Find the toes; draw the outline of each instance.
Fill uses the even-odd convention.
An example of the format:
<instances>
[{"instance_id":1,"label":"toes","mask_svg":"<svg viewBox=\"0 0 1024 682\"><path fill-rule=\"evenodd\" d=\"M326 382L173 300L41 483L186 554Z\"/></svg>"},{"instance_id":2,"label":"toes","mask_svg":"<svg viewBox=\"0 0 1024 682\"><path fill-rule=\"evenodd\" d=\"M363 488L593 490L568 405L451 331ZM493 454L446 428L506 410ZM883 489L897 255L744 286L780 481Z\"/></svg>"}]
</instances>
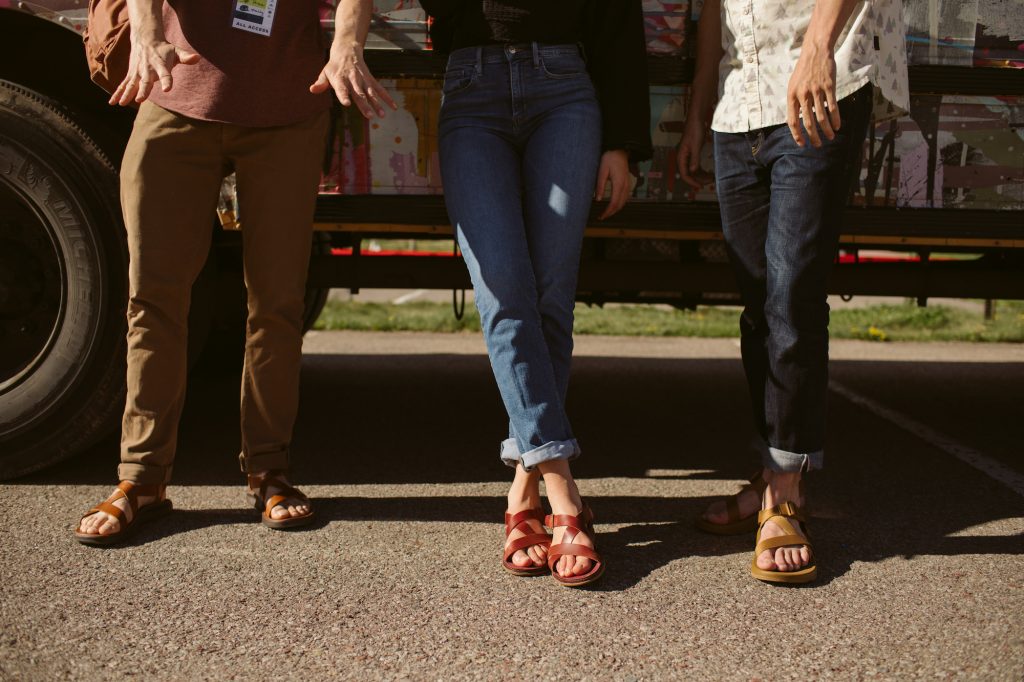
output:
<instances>
[{"instance_id":1,"label":"toes","mask_svg":"<svg viewBox=\"0 0 1024 682\"><path fill-rule=\"evenodd\" d=\"M529 566L532 562L529 556L522 550L518 550L513 555L511 561L516 566L522 568Z\"/></svg>"},{"instance_id":2,"label":"toes","mask_svg":"<svg viewBox=\"0 0 1024 682\"><path fill-rule=\"evenodd\" d=\"M574 563L573 574L577 576L587 573L591 567L591 562L589 558L585 557L577 557Z\"/></svg>"},{"instance_id":3,"label":"toes","mask_svg":"<svg viewBox=\"0 0 1024 682\"><path fill-rule=\"evenodd\" d=\"M540 552L540 546L534 545L529 547L527 551L529 557L536 566L540 566L544 565L544 559Z\"/></svg>"},{"instance_id":4,"label":"toes","mask_svg":"<svg viewBox=\"0 0 1024 682\"><path fill-rule=\"evenodd\" d=\"M776 570L781 570L778 567L770 550L765 550L757 557L756 564L760 569L769 571Z\"/></svg>"}]
</instances>

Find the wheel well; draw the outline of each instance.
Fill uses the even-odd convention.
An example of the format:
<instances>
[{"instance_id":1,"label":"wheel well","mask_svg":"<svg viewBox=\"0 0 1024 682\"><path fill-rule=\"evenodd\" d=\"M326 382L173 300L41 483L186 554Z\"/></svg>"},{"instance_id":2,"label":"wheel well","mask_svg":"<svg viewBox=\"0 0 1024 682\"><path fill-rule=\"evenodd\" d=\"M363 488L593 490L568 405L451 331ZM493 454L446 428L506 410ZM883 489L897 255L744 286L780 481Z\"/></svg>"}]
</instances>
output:
<instances>
[{"instance_id":1,"label":"wheel well","mask_svg":"<svg viewBox=\"0 0 1024 682\"><path fill-rule=\"evenodd\" d=\"M134 116L134 111L111 107L107 102L107 94L90 80L81 37L73 31L41 18L17 11L0 9L0 79L11 81L42 94L66 107L71 118L96 141L110 159L119 165Z\"/></svg>"}]
</instances>

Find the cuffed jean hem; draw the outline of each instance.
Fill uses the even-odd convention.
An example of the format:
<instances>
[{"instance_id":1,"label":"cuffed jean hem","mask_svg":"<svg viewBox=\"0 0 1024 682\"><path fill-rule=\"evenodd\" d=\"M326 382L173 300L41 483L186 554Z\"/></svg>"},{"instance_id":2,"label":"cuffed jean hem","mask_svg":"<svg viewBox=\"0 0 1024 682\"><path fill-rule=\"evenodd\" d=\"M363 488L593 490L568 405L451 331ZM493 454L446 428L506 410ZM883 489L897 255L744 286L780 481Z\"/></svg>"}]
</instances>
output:
<instances>
[{"instance_id":1,"label":"cuffed jean hem","mask_svg":"<svg viewBox=\"0 0 1024 682\"><path fill-rule=\"evenodd\" d=\"M782 473L798 473L823 469L824 454L822 449L809 453L795 453L768 446L762 453L762 462L764 466L772 471Z\"/></svg>"},{"instance_id":2,"label":"cuffed jean hem","mask_svg":"<svg viewBox=\"0 0 1024 682\"><path fill-rule=\"evenodd\" d=\"M289 467L289 450L276 451L276 452L255 454L246 455L244 452L239 455L239 460L242 472L249 474L255 474L273 470L287 470Z\"/></svg>"},{"instance_id":3,"label":"cuffed jean hem","mask_svg":"<svg viewBox=\"0 0 1024 682\"><path fill-rule=\"evenodd\" d=\"M511 438L501 442L500 453L500 458L508 466L513 468L521 464L526 471L532 471L535 466L545 462L559 460L574 460L581 454L581 450L576 439L560 441L552 441L525 453L520 453L517 441Z\"/></svg>"},{"instance_id":4,"label":"cuffed jean hem","mask_svg":"<svg viewBox=\"0 0 1024 682\"><path fill-rule=\"evenodd\" d=\"M129 481L138 485L166 485L170 480L172 471L172 467L166 467L157 465L137 463L121 463L118 468L118 477L120 481Z\"/></svg>"}]
</instances>

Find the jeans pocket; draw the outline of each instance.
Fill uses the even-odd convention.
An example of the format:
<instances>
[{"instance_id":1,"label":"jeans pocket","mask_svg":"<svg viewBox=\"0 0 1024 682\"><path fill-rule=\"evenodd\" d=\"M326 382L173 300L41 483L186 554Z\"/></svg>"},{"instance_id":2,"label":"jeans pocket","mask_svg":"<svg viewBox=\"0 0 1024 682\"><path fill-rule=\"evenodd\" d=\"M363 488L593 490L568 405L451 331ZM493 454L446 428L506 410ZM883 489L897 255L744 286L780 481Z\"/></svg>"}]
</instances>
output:
<instances>
[{"instance_id":1,"label":"jeans pocket","mask_svg":"<svg viewBox=\"0 0 1024 682\"><path fill-rule=\"evenodd\" d=\"M545 76L551 79L569 79L587 75L586 64L580 55L568 54L560 54L558 55L542 55L540 61L540 66Z\"/></svg>"},{"instance_id":2,"label":"jeans pocket","mask_svg":"<svg viewBox=\"0 0 1024 682\"><path fill-rule=\"evenodd\" d=\"M470 67L455 67L447 70L445 74L441 92L446 96L452 95L468 88L473 82L476 76L476 70Z\"/></svg>"}]
</instances>

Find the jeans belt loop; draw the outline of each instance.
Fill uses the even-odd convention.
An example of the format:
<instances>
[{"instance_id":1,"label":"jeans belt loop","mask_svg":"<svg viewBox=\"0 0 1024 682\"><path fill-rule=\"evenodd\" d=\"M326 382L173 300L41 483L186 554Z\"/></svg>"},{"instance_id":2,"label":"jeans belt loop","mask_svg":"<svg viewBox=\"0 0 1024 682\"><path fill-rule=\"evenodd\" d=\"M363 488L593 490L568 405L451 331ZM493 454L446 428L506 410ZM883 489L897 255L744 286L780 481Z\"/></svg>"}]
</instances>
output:
<instances>
[{"instance_id":1,"label":"jeans belt loop","mask_svg":"<svg viewBox=\"0 0 1024 682\"><path fill-rule=\"evenodd\" d=\"M476 62L475 67L478 75L482 74L483 68L483 46L477 46L476 51Z\"/></svg>"},{"instance_id":2,"label":"jeans belt loop","mask_svg":"<svg viewBox=\"0 0 1024 682\"><path fill-rule=\"evenodd\" d=\"M583 42L579 42L576 44L580 55L585 64L588 60L588 59L584 43Z\"/></svg>"},{"instance_id":3,"label":"jeans belt loop","mask_svg":"<svg viewBox=\"0 0 1024 682\"><path fill-rule=\"evenodd\" d=\"M535 40L531 45L533 57L533 62L534 68L538 68L540 65L540 48L538 43Z\"/></svg>"}]
</instances>

